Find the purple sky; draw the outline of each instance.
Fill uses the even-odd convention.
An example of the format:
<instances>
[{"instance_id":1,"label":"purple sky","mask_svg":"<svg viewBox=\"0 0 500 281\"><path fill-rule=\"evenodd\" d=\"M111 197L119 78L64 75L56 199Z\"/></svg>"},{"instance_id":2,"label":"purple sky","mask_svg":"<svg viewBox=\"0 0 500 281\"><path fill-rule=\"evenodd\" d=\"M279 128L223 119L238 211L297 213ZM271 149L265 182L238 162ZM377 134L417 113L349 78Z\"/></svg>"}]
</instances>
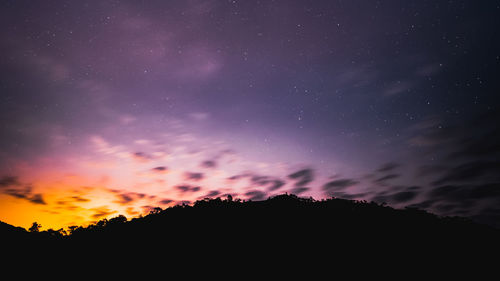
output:
<instances>
[{"instance_id":1,"label":"purple sky","mask_svg":"<svg viewBox=\"0 0 500 281\"><path fill-rule=\"evenodd\" d=\"M498 103L500 53L498 4L493 1L303 1L50 1L4 1L0 6L0 88L0 202L0 220L23 226L41 216L51 225L80 224L119 213L134 216L149 208L231 193L243 199L262 199L285 191L321 199L331 196L386 202L395 207L412 205L445 215L467 215L491 223L498 222L500 201ZM27 210L22 219L8 214L15 210ZM79 216L67 215L75 209Z\"/></svg>"}]
</instances>

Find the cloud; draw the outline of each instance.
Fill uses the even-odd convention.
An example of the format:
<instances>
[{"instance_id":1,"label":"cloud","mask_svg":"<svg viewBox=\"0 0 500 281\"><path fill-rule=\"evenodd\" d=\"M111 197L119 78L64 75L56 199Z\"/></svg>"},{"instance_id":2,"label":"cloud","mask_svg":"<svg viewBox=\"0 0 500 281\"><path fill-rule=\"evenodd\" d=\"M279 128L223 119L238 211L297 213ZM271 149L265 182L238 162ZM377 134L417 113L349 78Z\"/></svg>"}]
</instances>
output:
<instances>
[{"instance_id":1,"label":"cloud","mask_svg":"<svg viewBox=\"0 0 500 281\"><path fill-rule=\"evenodd\" d=\"M298 186L303 186L313 181L314 178L312 169L303 169L288 175L288 178L295 180L297 180L297 183L296 181L295 186L300 187Z\"/></svg>"},{"instance_id":2,"label":"cloud","mask_svg":"<svg viewBox=\"0 0 500 281\"><path fill-rule=\"evenodd\" d=\"M271 183L270 187L269 185L268 191L274 191L279 189L286 184L284 183L286 182L279 180L273 180Z\"/></svg>"},{"instance_id":3,"label":"cloud","mask_svg":"<svg viewBox=\"0 0 500 281\"><path fill-rule=\"evenodd\" d=\"M153 157L143 152L136 152L132 154L132 158L138 162L144 163L147 162L151 161L153 158Z\"/></svg>"},{"instance_id":4,"label":"cloud","mask_svg":"<svg viewBox=\"0 0 500 281\"><path fill-rule=\"evenodd\" d=\"M384 164L383 165L375 171L379 172L383 172L381 173L392 171L397 168L400 167L400 164L393 162L389 162Z\"/></svg>"},{"instance_id":5,"label":"cloud","mask_svg":"<svg viewBox=\"0 0 500 281\"><path fill-rule=\"evenodd\" d=\"M37 204L45 205L47 204L43 197L43 195L39 193L34 194L32 190L33 190L32 186L28 185L23 186L19 181L17 177L5 176L0 181L0 191L5 194L19 199L24 199L32 203Z\"/></svg>"},{"instance_id":6,"label":"cloud","mask_svg":"<svg viewBox=\"0 0 500 281\"><path fill-rule=\"evenodd\" d=\"M489 199L496 200L500 200L500 182L493 182L495 183L476 184L454 185L445 185L434 188L428 193L428 198L435 200L450 201L448 202L458 201L463 202L473 200Z\"/></svg>"},{"instance_id":7,"label":"cloud","mask_svg":"<svg viewBox=\"0 0 500 281\"><path fill-rule=\"evenodd\" d=\"M214 197L219 195L220 193L220 191L216 190L212 190L210 191L205 195L202 197Z\"/></svg>"},{"instance_id":8,"label":"cloud","mask_svg":"<svg viewBox=\"0 0 500 281\"><path fill-rule=\"evenodd\" d=\"M322 189L325 191L331 191L335 190L336 191L341 190L354 185L358 184L358 181L357 181L353 179L340 179L332 181L331 181L323 185Z\"/></svg>"},{"instance_id":9,"label":"cloud","mask_svg":"<svg viewBox=\"0 0 500 281\"><path fill-rule=\"evenodd\" d=\"M390 174L383 176L376 179L373 181L376 183L382 184L391 179L394 179L400 177L400 174Z\"/></svg>"},{"instance_id":10,"label":"cloud","mask_svg":"<svg viewBox=\"0 0 500 281\"><path fill-rule=\"evenodd\" d=\"M127 204L133 201L134 201L134 199L131 195L127 194L118 194L117 196L121 199L117 201L114 201L120 204Z\"/></svg>"},{"instance_id":11,"label":"cloud","mask_svg":"<svg viewBox=\"0 0 500 281\"><path fill-rule=\"evenodd\" d=\"M432 176L437 174L441 174L447 170L448 169L446 166L440 165L421 165L423 166L419 166L416 171L416 175L417 177L421 177Z\"/></svg>"},{"instance_id":12,"label":"cloud","mask_svg":"<svg viewBox=\"0 0 500 281\"><path fill-rule=\"evenodd\" d=\"M500 110L490 110L471 118L458 120L454 123L448 119L446 123L444 119L433 116L427 118L410 128L411 135L408 141L410 145L420 145L419 150L436 158L432 165L425 165L418 167L416 175L420 177L431 177L433 181L426 191L420 193L422 200L409 206L425 208L440 213L444 213L448 215L473 215L475 219L481 217L483 210L500 205L499 185L500 179L500 161L497 160L500 155L500 129L493 120L500 119ZM492 214L484 214L485 219Z\"/></svg>"},{"instance_id":13,"label":"cloud","mask_svg":"<svg viewBox=\"0 0 500 281\"><path fill-rule=\"evenodd\" d=\"M210 115L207 113L199 112L189 113L189 118L195 121L202 121L208 119Z\"/></svg>"},{"instance_id":14,"label":"cloud","mask_svg":"<svg viewBox=\"0 0 500 281\"><path fill-rule=\"evenodd\" d=\"M457 142L457 147L454 152L450 153L449 158L454 160L459 159L475 159L488 158L489 156L498 155L500 154L500 129L495 129L486 133L467 139L463 139L459 142Z\"/></svg>"},{"instance_id":15,"label":"cloud","mask_svg":"<svg viewBox=\"0 0 500 281\"><path fill-rule=\"evenodd\" d=\"M39 71L45 75L47 75L50 80L55 82L62 81L69 77L70 72L68 67L62 62L55 59L51 57L45 56L29 56L31 62Z\"/></svg>"},{"instance_id":16,"label":"cloud","mask_svg":"<svg viewBox=\"0 0 500 281\"><path fill-rule=\"evenodd\" d=\"M163 200L159 201L160 204L165 205L172 203L174 201L171 199L161 199Z\"/></svg>"},{"instance_id":17,"label":"cloud","mask_svg":"<svg viewBox=\"0 0 500 281\"><path fill-rule=\"evenodd\" d=\"M175 188L183 193L190 192L197 192L201 190L201 187L197 186L183 185L179 185L175 186Z\"/></svg>"},{"instance_id":18,"label":"cloud","mask_svg":"<svg viewBox=\"0 0 500 281\"><path fill-rule=\"evenodd\" d=\"M70 211L74 211L82 207L80 207L74 204L75 203L84 203L92 201L89 199L78 196L69 196L71 197L67 197L63 200L59 200L55 202L57 206L56 208L62 208Z\"/></svg>"},{"instance_id":19,"label":"cloud","mask_svg":"<svg viewBox=\"0 0 500 281\"><path fill-rule=\"evenodd\" d=\"M478 180L500 180L500 162L494 161L475 161L456 166L456 167L449 169L437 180L432 183L435 185L441 185L446 183L455 182L464 182Z\"/></svg>"},{"instance_id":20,"label":"cloud","mask_svg":"<svg viewBox=\"0 0 500 281\"><path fill-rule=\"evenodd\" d=\"M384 89L383 93L383 97L384 96L388 97L397 95L402 93L407 92L411 89L412 85L413 84L409 81L395 81Z\"/></svg>"},{"instance_id":21,"label":"cloud","mask_svg":"<svg viewBox=\"0 0 500 281\"><path fill-rule=\"evenodd\" d=\"M416 74L420 76L431 76L436 74L441 70L442 66L442 64L438 63L433 63L425 65L424 65L419 68L416 70Z\"/></svg>"},{"instance_id":22,"label":"cloud","mask_svg":"<svg viewBox=\"0 0 500 281\"><path fill-rule=\"evenodd\" d=\"M217 165L216 161L212 160L207 160L203 161L200 165L201 167L206 168L215 168Z\"/></svg>"},{"instance_id":23,"label":"cloud","mask_svg":"<svg viewBox=\"0 0 500 281\"><path fill-rule=\"evenodd\" d=\"M192 188L188 185L179 185L175 186L175 188L182 192L186 192L190 190Z\"/></svg>"},{"instance_id":24,"label":"cloud","mask_svg":"<svg viewBox=\"0 0 500 281\"><path fill-rule=\"evenodd\" d=\"M126 209L126 213L131 216L135 216L139 215L139 212L137 211L132 207L127 207Z\"/></svg>"},{"instance_id":25,"label":"cloud","mask_svg":"<svg viewBox=\"0 0 500 281\"><path fill-rule=\"evenodd\" d=\"M432 206L437 201L431 200L427 200L423 201L420 201L422 202L412 204L406 207L411 208L423 209L427 209Z\"/></svg>"},{"instance_id":26,"label":"cloud","mask_svg":"<svg viewBox=\"0 0 500 281\"><path fill-rule=\"evenodd\" d=\"M94 136L91 138L91 142L97 147L97 151L104 154L114 155L115 156L120 157L121 153L125 152L124 151L124 147L119 145L115 145L115 146L112 145L103 138L99 136Z\"/></svg>"},{"instance_id":27,"label":"cloud","mask_svg":"<svg viewBox=\"0 0 500 281\"><path fill-rule=\"evenodd\" d=\"M5 176L1 178L0 179L0 188L5 187L13 186L17 186L21 184L20 183L18 179L18 177L14 176Z\"/></svg>"},{"instance_id":28,"label":"cloud","mask_svg":"<svg viewBox=\"0 0 500 281\"><path fill-rule=\"evenodd\" d=\"M403 191L391 195L390 200L397 203L401 203L409 201L413 199L417 196L418 193L414 191Z\"/></svg>"},{"instance_id":29,"label":"cloud","mask_svg":"<svg viewBox=\"0 0 500 281\"><path fill-rule=\"evenodd\" d=\"M490 199L488 198L500 199L500 182L495 182L497 183L489 183L476 185L475 188L472 189L469 194L469 198L476 199Z\"/></svg>"},{"instance_id":30,"label":"cloud","mask_svg":"<svg viewBox=\"0 0 500 281\"><path fill-rule=\"evenodd\" d=\"M348 195L350 193L343 192L343 190L349 187L354 186L359 183L358 181L351 179L338 179L340 180L336 180L328 182L321 187L323 191L326 196L341 197L342 194L342 198L350 199Z\"/></svg>"},{"instance_id":31,"label":"cloud","mask_svg":"<svg viewBox=\"0 0 500 281\"><path fill-rule=\"evenodd\" d=\"M168 170L169 169L165 166L157 166L159 167L155 167L151 169L153 172L162 174L167 172Z\"/></svg>"},{"instance_id":32,"label":"cloud","mask_svg":"<svg viewBox=\"0 0 500 281\"><path fill-rule=\"evenodd\" d=\"M429 117L418 123L409 129L413 135L408 139L408 143L412 146L418 146L422 147L433 148L437 146L446 144L447 145L454 144L457 139L461 139L462 133L460 128L454 126L448 125L440 125L444 123L436 117Z\"/></svg>"},{"instance_id":33,"label":"cloud","mask_svg":"<svg viewBox=\"0 0 500 281\"><path fill-rule=\"evenodd\" d=\"M143 205L142 207L141 205L142 212L145 213L149 213L155 209L157 207L155 207L148 205Z\"/></svg>"},{"instance_id":34,"label":"cloud","mask_svg":"<svg viewBox=\"0 0 500 281\"><path fill-rule=\"evenodd\" d=\"M411 146L424 147L431 147L437 145L441 143L441 140L428 135L416 135L409 139L408 142Z\"/></svg>"},{"instance_id":35,"label":"cloud","mask_svg":"<svg viewBox=\"0 0 500 281\"><path fill-rule=\"evenodd\" d=\"M28 198L29 201L35 204L47 205L45 204L47 204L43 198L42 194L36 193L38 194L34 194L32 197Z\"/></svg>"},{"instance_id":36,"label":"cloud","mask_svg":"<svg viewBox=\"0 0 500 281\"><path fill-rule=\"evenodd\" d=\"M500 226L499 222L494 220L494 218L499 219L500 217L490 213L487 211L500 205L500 182L493 182L489 183L469 184L451 184L435 187L423 194L424 200L418 203L413 204L408 207L420 208L438 212L445 215L451 215L470 216L478 221L486 222L492 225Z\"/></svg>"},{"instance_id":37,"label":"cloud","mask_svg":"<svg viewBox=\"0 0 500 281\"><path fill-rule=\"evenodd\" d=\"M443 213L449 213L450 211L454 211L460 208L458 205L452 204L439 204L434 207L434 208L440 212Z\"/></svg>"},{"instance_id":38,"label":"cloud","mask_svg":"<svg viewBox=\"0 0 500 281\"><path fill-rule=\"evenodd\" d=\"M176 70L177 77L183 79L202 79L211 77L214 74L219 71L222 65L219 59L215 56L216 54L207 48L193 47L186 50L181 58L182 62Z\"/></svg>"},{"instance_id":39,"label":"cloud","mask_svg":"<svg viewBox=\"0 0 500 281\"><path fill-rule=\"evenodd\" d=\"M271 177L268 176L252 175L250 178L251 183L255 185L262 186L269 184L271 181Z\"/></svg>"},{"instance_id":40,"label":"cloud","mask_svg":"<svg viewBox=\"0 0 500 281\"><path fill-rule=\"evenodd\" d=\"M203 173L191 172L185 172L184 174L184 178L187 180L199 181L203 179L204 178L204 174Z\"/></svg>"},{"instance_id":41,"label":"cloud","mask_svg":"<svg viewBox=\"0 0 500 281\"><path fill-rule=\"evenodd\" d=\"M110 209L106 206L100 206L102 207L98 207L90 209L90 210L94 211L94 214L92 214L92 218L97 219L99 219L103 217L108 216L117 212Z\"/></svg>"},{"instance_id":42,"label":"cloud","mask_svg":"<svg viewBox=\"0 0 500 281\"><path fill-rule=\"evenodd\" d=\"M116 191L118 192L115 192L118 199L113 202L116 203L123 205L126 205L132 202L142 199L146 197L146 194L142 193L130 192L121 193L121 191Z\"/></svg>"},{"instance_id":43,"label":"cloud","mask_svg":"<svg viewBox=\"0 0 500 281\"><path fill-rule=\"evenodd\" d=\"M367 193L347 193L339 191L336 191L332 193L331 196L338 198L346 199L351 200L363 198L367 196Z\"/></svg>"},{"instance_id":44,"label":"cloud","mask_svg":"<svg viewBox=\"0 0 500 281\"><path fill-rule=\"evenodd\" d=\"M228 178L227 179L231 181L234 181L242 179L248 177L249 177L253 176L249 173L242 173L244 174L239 174L232 176Z\"/></svg>"},{"instance_id":45,"label":"cloud","mask_svg":"<svg viewBox=\"0 0 500 281\"><path fill-rule=\"evenodd\" d=\"M152 142L150 140L144 139L138 139L134 141L135 144L142 145L148 145Z\"/></svg>"},{"instance_id":46,"label":"cloud","mask_svg":"<svg viewBox=\"0 0 500 281\"><path fill-rule=\"evenodd\" d=\"M26 189L6 189L4 193L11 196L21 199L28 199L31 193L31 191L32 190L24 188Z\"/></svg>"},{"instance_id":47,"label":"cloud","mask_svg":"<svg viewBox=\"0 0 500 281\"><path fill-rule=\"evenodd\" d=\"M91 201L89 199L78 196L72 196L71 199L77 202L87 202Z\"/></svg>"},{"instance_id":48,"label":"cloud","mask_svg":"<svg viewBox=\"0 0 500 281\"><path fill-rule=\"evenodd\" d=\"M397 204L406 203L416 198L421 192L422 188L419 186L393 186L389 189L376 193L371 199L376 202L384 202L388 203ZM398 192L394 192L395 189Z\"/></svg>"},{"instance_id":49,"label":"cloud","mask_svg":"<svg viewBox=\"0 0 500 281\"><path fill-rule=\"evenodd\" d=\"M453 198L454 196L456 199L458 194L459 196L460 197L464 197L461 195L459 195L464 188L461 186L447 185L443 186L440 186L436 188L434 188L430 193L429 191L429 196L435 198L440 198L444 199L448 198L451 199L452 197L448 195L454 194Z\"/></svg>"},{"instance_id":50,"label":"cloud","mask_svg":"<svg viewBox=\"0 0 500 281\"><path fill-rule=\"evenodd\" d=\"M254 190L253 190L245 193L249 200L257 201L264 200L266 197L266 193L262 191Z\"/></svg>"},{"instance_id":51,"label":"cloud","mask_svg":"<svg viewBox=\"0 0 500 281\"><path fill-rule=\"evenodd\" d=\"M265 192L256 190L252 190L245 193L249 200L255 201L259 201L264 200L266 199L267 195Z\"/></svg>"},{"instance_id":52,"label":"cloud","mask_svg":"<svg viewBox=\"0 0 500 281\"><path fill-rule=\"evenodd\" d=\"M354 67L351 65L341 69L343 70L336 75L335 76L335 80L337 84L345 86L350 86L354 85L358 86L367 85L373 82L377 79L377 73L371 69L367 67Z\"/></svg>"},{"instance_id":53,"label":"cloud","mask_svg":"<svg viewBox=\"0 0 500 281\"><path fill-rule=\"evenodd\" d=\"M446 161L461 159L469 160L473 159L477 160L500 154L500 129L490 120L496 120L500 119L500 110L496 110L487 112L461 122L451 123L451 121L447 123L435 116L431 116L425 119L416 125L412 126L409 130L412 135L408 139L409 144L427 148L431 152L439 152L447 154L448 158L442 158Z\"/></svg>"},{"instance_id":54,"label":"cloud","mask_svg":"<svg viewBox=\"0 0 500 281\"><path fill-rule=\"evenodd\" d=\"M274 177L259 175L248 172L241 174L232 176L228 178L228 180L233 181L240 180L238 179L248 178L250 182L252 185L263 186L268 186L268 191L272 191L280 189L281 187L285 185L285 182L281 180Z\"/></svg>"},{"instance_id":55,"label":"cloud","mask_svg":"<svg viewBox=\"0 0 500 281\"><path fill-rule=\"evenodd\" d=\"M120 123L124 125L128 125L136 121L137 119L136 117L129 115L121 115L119 118Z\"/></svg>"},{"instance_id":56,"label":"cloud","mask_svg":"<svg viewBox=\"0 0 500 281\"><path fill-rule=\"evenodd\" d=\"M298 195L307 191L311 189L307 187L296 187L294 188L289 192L296 195Z\"/></svg>"}]
</instances>

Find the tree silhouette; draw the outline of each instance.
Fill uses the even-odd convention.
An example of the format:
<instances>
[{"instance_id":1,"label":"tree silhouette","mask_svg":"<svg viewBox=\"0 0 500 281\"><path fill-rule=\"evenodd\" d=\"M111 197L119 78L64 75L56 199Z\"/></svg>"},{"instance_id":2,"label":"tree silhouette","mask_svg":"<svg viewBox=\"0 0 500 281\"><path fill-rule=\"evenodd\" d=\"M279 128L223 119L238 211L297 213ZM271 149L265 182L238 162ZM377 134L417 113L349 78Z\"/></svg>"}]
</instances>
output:
<instances>
[{"instance_id":1,"label":"tree silhouette","mask_svg":"<svg viewBox=\"0 0 500 281\"><path fill-rule=\"evenodd\" d=\"M56 230L55 230L51 228L43 232L45 234L49 236L59 238L63 237L67 235L67 233L63 228Z\"/></svg>"},{"instance_id":2,"label":"tree silhouette","mask_svg":"<svg viewBox=\"0 0 500 281\"><path fill-rule=\"evenodd\" d=\"M357 201L334 198L323 200L299 197L293 194L283 194L261 201L224 200L220 198L199 200L192 205L178 205L164 209L156 208L150 214L129 220L122 215L109 219L105 219L86 226L70 226L67 235L61 230L40 231L41 225L35 222L28 231L0 225L0 236L22 252L37 250L45 254L70 252L76 255L106 253L106 259L122 258L131 253L140 253L139 257L159 256L163 259L168 256L179 261L195 259L213 260L222 255L228 262L256 257L269 263L294 257L301 261L323 257L330 260L334 252L336 257L355 256L382 260L386 257L438 253L443 257L460 257L459 251L476 256L487 250L492 253L499 253L499 230L487 226L476 224L469 220L461 218L443 218L416 208L396 209L373 202ZM223 252L216 250L223 245L233 245L234 249Z\"/></svg>"},{"instance_id":3,"label":"tree silhouette","mask_svg":"<svg viewBox=\"0 0 500 281\"><path fill-rule=\"evenodd\" d=\"M126 222L127 222L127 218L125 216L121 215L118 216L113 218L112 218L108 221L107 225L112 226L120 225Z\"/></svg>"},{"instance_id":4,"label":"tree silhouette","mask_svg":"<svg viewBox=\"0 0 500 281\"><path fill-rule=\"evenodd\" d=\"M74 225L70 226L68 228L69 235L73 234L79 227Z\"/></svg>"},{"instance_id":5,"label":"tree silhouette","mask_svg":"<svg viewBox=\"0 0 500 281\"><path fill-rule=\"evenodd\" d=\"M39 232L40 228L41 228L41 224L36 223L38 222L33 222L31 227L29 229L30 232Z\"/></svg>"},{"instance_id":6,"label":"tree silhouette","mask_svg":"<svg viewBox=\"0 0 500 281\"><path fill-rule=\"evenodd\" d=\"M162 212L162 208L158 207L154 207L156 208L151 209L149 213L149 214L153 215L158 214Z\"/></svg>"}]
</instances>

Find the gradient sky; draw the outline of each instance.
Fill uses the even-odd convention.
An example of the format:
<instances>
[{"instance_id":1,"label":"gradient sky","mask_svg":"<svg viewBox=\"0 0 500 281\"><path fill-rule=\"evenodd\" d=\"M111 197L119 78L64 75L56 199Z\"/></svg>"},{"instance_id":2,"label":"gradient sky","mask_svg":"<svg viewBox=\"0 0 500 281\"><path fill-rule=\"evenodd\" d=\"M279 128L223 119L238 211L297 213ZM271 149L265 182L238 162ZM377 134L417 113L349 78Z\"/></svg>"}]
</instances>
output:
<instances>
[{"instance_id":1,"label":"gradient sky","mask_svg":"<svg viewBox=\"0 0 500 281\"><path fill-rule=\"evenodd\" d=\"M499 226L500 218L500 97L500 3L494 1L197 1L0 1L0 221L27 228L35 220L45 228L82 225L121 214L130 217L148 213L150 209L230 194L241 199L261 200L284 192L321 199L333 196L350 199L385 202L394 207L416 206L442 215L462 215Z\"/></svg>"}]
</instances>

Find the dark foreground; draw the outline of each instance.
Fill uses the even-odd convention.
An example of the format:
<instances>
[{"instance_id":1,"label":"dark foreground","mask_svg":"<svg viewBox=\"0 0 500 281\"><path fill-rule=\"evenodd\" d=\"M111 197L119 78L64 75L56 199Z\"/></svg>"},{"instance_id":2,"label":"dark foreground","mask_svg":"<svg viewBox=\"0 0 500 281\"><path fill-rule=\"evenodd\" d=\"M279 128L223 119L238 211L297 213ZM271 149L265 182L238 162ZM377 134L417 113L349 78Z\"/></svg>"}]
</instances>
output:
<instances>
[{"instance_id":1,"label":"dark foreground","mask_svg":"<svg viewBox=\"0 0 500 281\"><path fill-rule=\"evenodd\" d=\"M268 266L280 264L295 265L299 267L318 263L334 265L336 261L348 262L352 264L406 262L421 260L422 266L450 262L465 263L493 255L492 259L496 260L498 256L499 230L487 226L476 224L464 218L441 218L421 210L411 209L399 210L373 203L336 199L317 201L289 195L281 195L264 201L254 202L243 202L238 200L218 199L198 201L192 206L177 206L163 210L157 209L146 216L128 221L122 216L108 220L104 220L84 228L74 228L67 237L57 232L31 232L2 223L0 227L4 256L16 256L23 262L32 260L43 261L66 262L84 257L97 265L103 265L118 261L161 261L172 267L171 261L185 265L213 263L222 266L229 264Z\"/></svg>"}]
</instances>

